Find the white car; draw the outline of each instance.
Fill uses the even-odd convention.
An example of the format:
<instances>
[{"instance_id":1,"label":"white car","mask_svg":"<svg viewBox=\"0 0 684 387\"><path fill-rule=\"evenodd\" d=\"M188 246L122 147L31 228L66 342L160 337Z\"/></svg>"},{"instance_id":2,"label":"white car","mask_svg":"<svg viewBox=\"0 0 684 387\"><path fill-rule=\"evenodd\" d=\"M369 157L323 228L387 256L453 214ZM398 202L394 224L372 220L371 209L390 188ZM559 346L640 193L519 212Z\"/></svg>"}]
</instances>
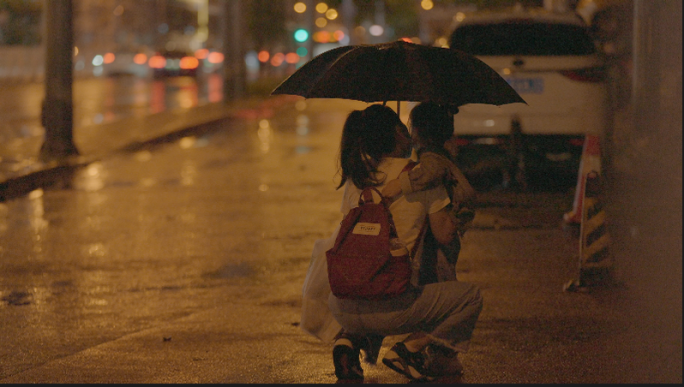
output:
<instances>
[{"instance_id":1,"label":"white car","mask_svg":"<svg viewBox=\"0 0 684 387\"><path fill-rule=\"evenodd\" d=\"M500 184L505 187L517 183L526 188L540 187L564 190L576 184L584 136L590 134L603 138L608 120L608 93L603 62L585 23L578 15L571 13L554 13L540 8L524 9L519 7L501 11L480 11L456 14L447 46L473 54L500 73L527 102L499 106L472 104L461 106L458 114L454 116L454 125L460 148L459 158L464 171L471 179L489 177L494 185Z\"/></svg>"}]
</instances>

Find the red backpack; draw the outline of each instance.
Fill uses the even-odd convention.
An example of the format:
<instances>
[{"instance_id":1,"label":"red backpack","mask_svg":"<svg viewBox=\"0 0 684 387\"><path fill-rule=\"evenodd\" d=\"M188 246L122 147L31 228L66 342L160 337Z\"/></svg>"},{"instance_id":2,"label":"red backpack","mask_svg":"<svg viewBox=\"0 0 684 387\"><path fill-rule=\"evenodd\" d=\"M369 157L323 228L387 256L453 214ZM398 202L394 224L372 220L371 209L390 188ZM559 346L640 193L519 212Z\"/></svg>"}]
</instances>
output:
<instances>
[{"instance_id":1,"label":"red backpack","mask_svg":"<svg viewBox=\"0 0 684 387\"><path fill-rule=\"evenodd\" d=\"M368 187L363 190L359 199L359 206L351 209L342 221L334 246L326 252L329 284L332 292L337 298L356 299L385 299L400 295L409 287L411 276L411 259L415 254L427 224L427 217L410 255L404 244L399 241L389 208L389 199L382 196L376 187ZM381 198L379 203L374 202L372 192L377 192ZM416 163L410 162L403 170L411 169Z\"/></svg>"}]
</instances>

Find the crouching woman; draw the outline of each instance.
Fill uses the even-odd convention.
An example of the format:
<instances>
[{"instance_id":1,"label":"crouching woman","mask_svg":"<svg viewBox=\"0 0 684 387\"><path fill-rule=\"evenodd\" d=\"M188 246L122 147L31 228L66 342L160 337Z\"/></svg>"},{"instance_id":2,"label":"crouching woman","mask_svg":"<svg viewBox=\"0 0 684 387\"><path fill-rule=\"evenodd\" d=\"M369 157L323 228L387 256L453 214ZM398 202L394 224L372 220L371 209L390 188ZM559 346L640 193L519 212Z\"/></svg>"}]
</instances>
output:
<instances>
[{"instance_id":1,"label":"crouching woman","mask_svg":"<svg viewBox=\"0 0 684 387\"><path fill-rule=\"evenodd\" d=\"M385 365L413 380L424 381L447 374L459 374L463 369L456 355L467 351L476 323L483 306L479 290L475 285L457 281L448 281L420 286L413 286L397 297L382 300L344 299L329 295L329 308L335 318L349 334L360 336L367 335L391 336L409 334L405 339L397 343L387 352L382 360ZM390 107L375 104L363 110L351 112L344 125L340 148L340 166L342 180L339 187L344 186L342 209L344 214L357 205L362 190L371 185L381 190L384 184L397 176L410 159L411 139L406 127ZM393 201L389 207L398 235L410 251L417 240L426 217L434 235L440 243L447 244L458 235L448 213L449 196L443 186L403 195ZM358 349L351 347L334 347L333 356L336 369L358 361Z\"/></svg>"}]
</instances>

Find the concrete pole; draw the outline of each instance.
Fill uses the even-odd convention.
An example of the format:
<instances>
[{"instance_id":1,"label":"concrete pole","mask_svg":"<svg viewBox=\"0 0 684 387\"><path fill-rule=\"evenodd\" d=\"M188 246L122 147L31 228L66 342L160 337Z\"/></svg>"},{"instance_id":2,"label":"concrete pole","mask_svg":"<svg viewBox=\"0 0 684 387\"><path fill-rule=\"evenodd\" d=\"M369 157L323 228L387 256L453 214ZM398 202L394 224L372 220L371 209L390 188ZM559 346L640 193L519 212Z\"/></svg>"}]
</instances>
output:
<instances>
[{"instance_id":1,"label":"concrete pole","mask_svg":"<svg viewBox=\"0 0 684 387\"><path fill-rule=\"evenodd\" d=\"M682 0L663 0L659 1L635 0L634 9L633 60L632 98L634 121L634 140L648 145L648 149L653 152L654 159L665 164L677 160L673 163L680 172L672 177L681 176L682 136ZM662 165L658 172L662 171L675 172L672 168ZM646 163L642 160L638 164L649 164L656 168L656 164ZM681 177L679 177L679 189L681 194Z\"/></svg>"},{"instance_id":2,"label":"concrete pole","mask_svg":"<svg viewBox=\"0 0 684 387\"><path fill-rule=\"evenodd\" d=\"M681 171L682 104L682 2L678 0L664 0L656 2L641 0L635 0L634 9L633 64L632 99L636 139L649 144L649 149L653 150L659 161L664 161L669 156L673 155L679 158L678 167Z\"/></svg>"},{"instance_id":3,"label":"concrete pole","mask_svg":"<svg viewBox=\"0 0 684 387\"><path fill-rule=\"evenodd\" d=\"M636 128L642 135L665 138L668 143L672 135L681 134L681 121L677 124L675 119L671 125L662 125L665 121L674 119L676 111L681 120L681 91L682 58L681 54L682 30L682 20L677 18L682 13L682 2L674 0L664 0L656 2L635 0L634 15L634 24L633 57L634 69L632 101L635 109ZM656 131L664 131L656 135ZM674 130L679 126L680 131Z\"/></svg>"},{"instance_id":4,"label":"concrete pole","mask_svg":"<svg viewBox=\"0 0 684 387\"><path fill-rule=\"evenodd\" d=\"M247 93L246 86L246 73L244 41L244 20L242 0L223 1L224 11L224 19L225 23L223 51L224 53L224 102L227 102L245 97Z\"/></svg>"},{"instance_id":5,"label":"concrete pole","mask_svg":"<svg viewBox=\"0 0 684 387\"><path fill-rule=\"evenodd\" d=\"M652 344L638 355L646 359L652 359L651 364L658 364L658 380L682 380L681 343L678 357L676 344L681 342L682 338L682 119L682 12L683 4L681 0L634 0L633 18L633 80L632 89L633 129L628 125L615 129L629 132L620 134L625 140L618 154L621 163L615 163L614 191L606 202L615 207L611 213L619 220L611 224L626 226L619 244L620 254L616 254L621 276L628 285L630 305L639 306L633 309L633 322L647 326L652 334L647 340ZM645 339L641 337L626 345L633 347ZM644 323L645 316L656 316Z\"/></svg>"},{"instance_id":6,"label":"concrete pole","mask_svg":"<svg viewBox=\"0 0 684 387\"><path fill-rule=\"evenodd\" d=\"M45 98L42 105L41 122L45 130L45 138L40 150L40 157L42 161L60 160L79 153L73 142L73 103L72 94L73 72L73 37L72 14L72 0L50 0L44 2L46 23L45 43L46 47L45 78Z\"/></svg>"},{"instance_id":7,"label":"concrete pole","mask_svg":"<svg viewBox=\"0 0 684 387\"><path fill-rule=\"evenodd\" d=\"M353 0L342 0L341 10L343 22L348 34L349 38L349 44L352 45L356 44L356 40L354 36L354 29L355 23L354 21L357 11L356 5L354 4Z\"/></svg>"},{"instance_id":8,"label":"concrete pole","mask_svg":"<svg viewBox=\"0 0 684 387\"><path fill-rule=\"evenodd\" d=\"M314 56L314 45L313 36L316 31L315 20L315 7L316 3L312 0L305 0L306 8L305 15L305 25L310 35L306 42L307 53L306 60L311 60Z\"/></svg>"}]
</instances>

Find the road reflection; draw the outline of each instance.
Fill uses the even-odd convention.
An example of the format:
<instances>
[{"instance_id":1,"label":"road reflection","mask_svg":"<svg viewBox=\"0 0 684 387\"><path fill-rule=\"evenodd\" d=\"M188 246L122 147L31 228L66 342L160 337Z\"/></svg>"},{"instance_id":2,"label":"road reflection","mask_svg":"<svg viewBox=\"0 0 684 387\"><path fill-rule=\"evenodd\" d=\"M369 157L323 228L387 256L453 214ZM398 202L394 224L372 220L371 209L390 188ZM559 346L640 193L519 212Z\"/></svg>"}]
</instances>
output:
<instances>
[{"instance_id":1,"label":"road reflection","mask_svg":"<svg viewBox=\"0 0 684 387\"><path fill-rule=\"evenodd\" d=\"M197 78L187 77L173 77L157 80L128 76L79 79L75 80L73 88L74 127L95 125L130 116L137 116L157 113L177 108L189 108L208 103L221 101L223 97L223 83L222 76L218 74L203 74ZM22 137L43 136L43 131L40 123L41 105L45 94L44 85L40 83L28 83L26 84L4 85L0 90L0 113L4 119L0 130L2 138L8 140L6 137Z\"/></svg>"},{"instance_id":2,"label":"road reflection","mask_svg":"<svg viewBox=\"0 0 684 387\"><path fill-rule=\"evenodd\" d=\"M171 77L157 80L132 76L106 77L75 79L73 86L73 128L81 128L104 124L128 117L141 117L176 109L186 109L221 101L223 97L223 77L219 74L202 74L195 77ZM40 121L42 101L45 95L44 83L27 83L21 84L4 85L0 90L0 116L4 117L0 125L0 177L4 172L12 173L27 167L36 161L45 131Z\"/></svg>"},{"instance_id":3,"label":"road reflection","mask_svg":"<svg viewBox=\"0 0 684 387\"><path fill-rule=\"evenodd\" d=\"M220 102L223 97L223 80L219 74L206 74L196 78L190 77L172 77L158 80L132 77L115 77L77 81L74 86L74 113L75 119L74 126L86 126L109 122L130 116L142 116L180 108L190 108L212 102Z\"/></svg>"}]
</instances>

